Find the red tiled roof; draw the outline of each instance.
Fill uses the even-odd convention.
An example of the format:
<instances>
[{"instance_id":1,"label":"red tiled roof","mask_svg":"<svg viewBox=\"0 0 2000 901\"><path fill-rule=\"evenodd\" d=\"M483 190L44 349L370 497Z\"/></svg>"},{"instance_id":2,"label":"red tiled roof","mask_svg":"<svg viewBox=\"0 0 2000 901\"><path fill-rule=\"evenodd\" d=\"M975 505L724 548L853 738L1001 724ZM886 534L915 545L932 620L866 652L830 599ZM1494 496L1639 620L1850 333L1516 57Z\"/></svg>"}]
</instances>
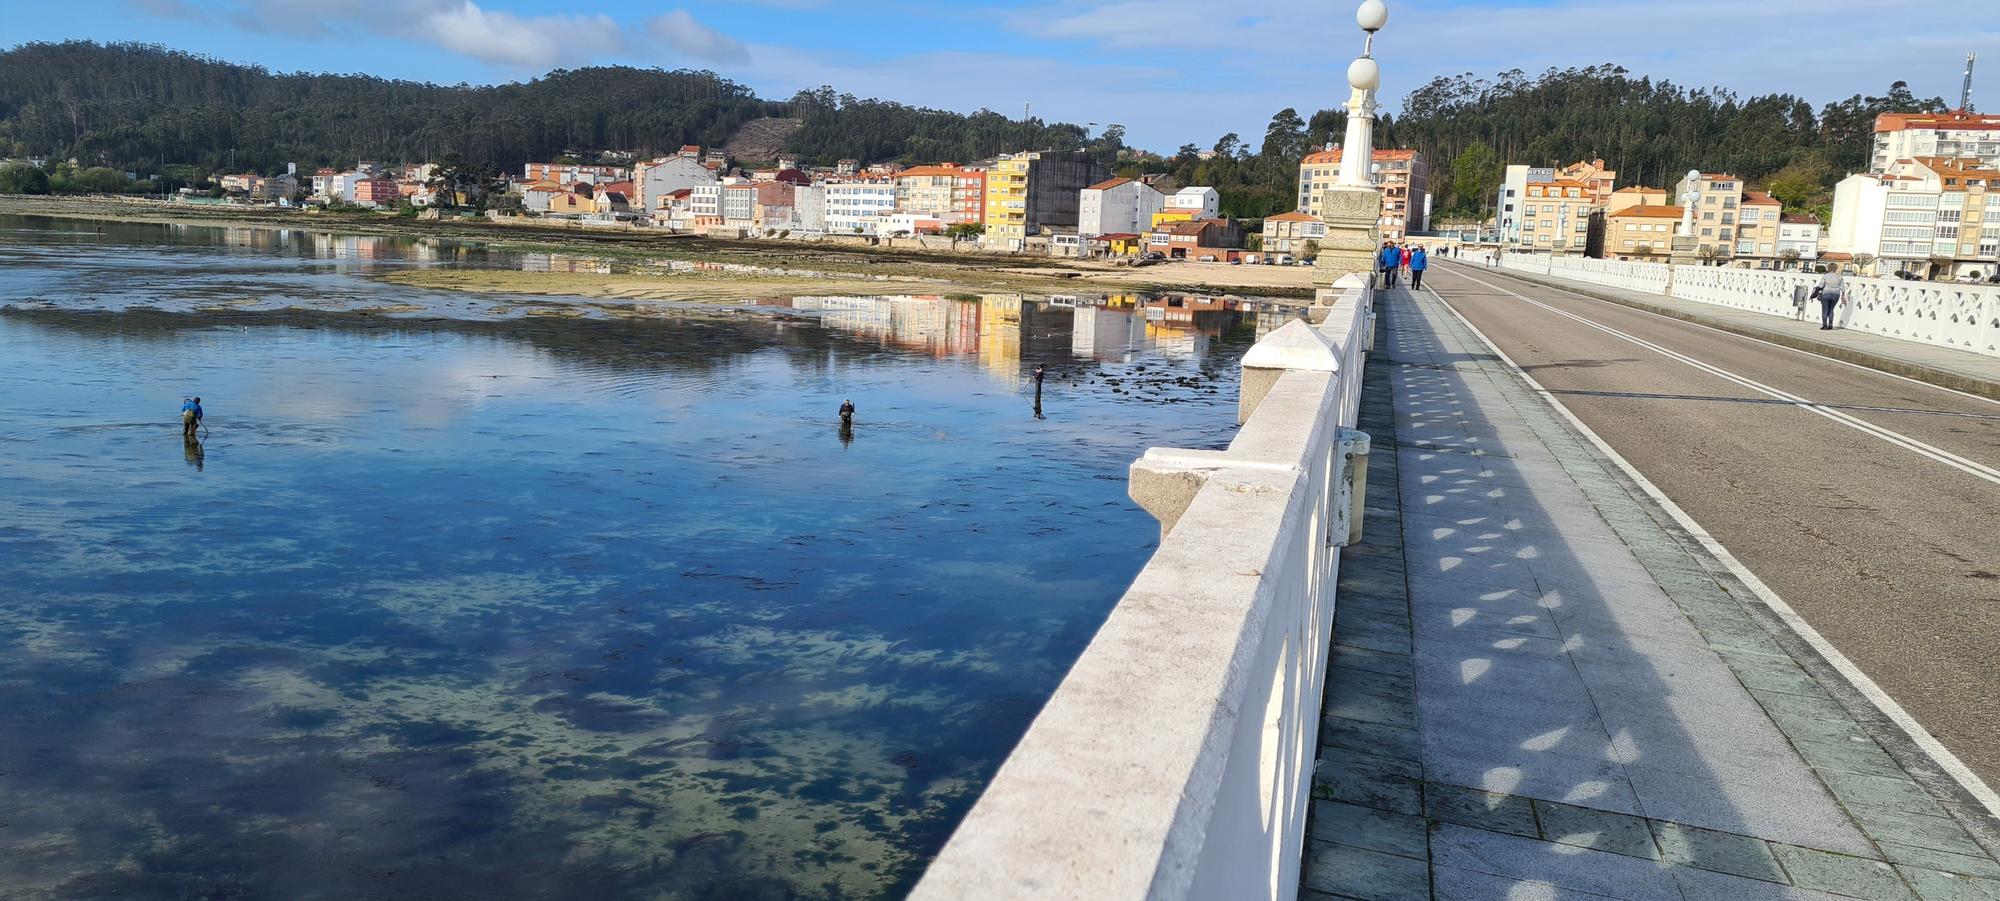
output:
<instances>
[{"instance_id":1,"label":"red tiled roof","mask_svg":"<svg viewBox=\"0 0 2000 901\"><path fill-rule=\"evenodd\" d=\"M1315 216L1298 211L1294 211L1281 214L1265 217L1264 222L1318 222L1322 220Z\"/></svg>"},{"instance_id":2,"label":"red tiled roof","mask_svg":"<svg viewBox=\"0 0 2000 901\"><path fill-rule=\"evenodd\" d=\"M1960 130L2000 130L2000 115L1968 113L1962 110L1956 110L1944 113L1884 113L1877 116L1874 132L1881 133L1915 129Z\"/></svg>"},{"instance_id":3,"label":"red tiled roof","mask_svg":"<svg viewBox=\"0 0 2000 901\"><path fill-rule=\"evenodd\" d=\"M1625 208L1609 215L1613 218L1629 217L1646 218L1681 218L1684 214L1684 207L1676 205L1642 205Z\"/></svg>"},{"instance_id":4,"label":"red tiled roof","mask_svg":"<svg viewBox=\"0 0 2000 901\"><path fill-rule=\"evenodd\" d=\"M1090 186L1085 190L1108 190L1131 182L1131 179L1122 177L1115 177Z\"/></svg>"},{"instance_id":5,"label":"red tiled roof","mask_svg":"<svg viewBox=\"0 0 2000 901\"><path fill-rule=\"evenodd\" d=\"M1339 162L1342 157L1342 149L1337 148L1332 150L1323 150L1307 154L1302 160L1302 164L1314 164ZM1378 149L1373 152L1372 161L1401 160L1413 160L1417 151L1405 149Z\"/></svg>"}]
</instances>

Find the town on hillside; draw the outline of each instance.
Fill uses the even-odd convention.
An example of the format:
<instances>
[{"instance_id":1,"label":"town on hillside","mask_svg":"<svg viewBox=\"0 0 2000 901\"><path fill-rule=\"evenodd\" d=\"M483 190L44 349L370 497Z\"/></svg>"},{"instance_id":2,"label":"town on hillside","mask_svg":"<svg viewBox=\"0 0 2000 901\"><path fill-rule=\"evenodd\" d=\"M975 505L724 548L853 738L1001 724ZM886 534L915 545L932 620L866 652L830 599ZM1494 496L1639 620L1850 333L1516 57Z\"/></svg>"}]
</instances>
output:
<instances>
[{"instance_id":1,"label":"town on hillside","mask_svg":"<svg viewBox=\"0 0 2000 901\"><path fill-rule=\"evenodd\" d=\"M180 201L271 205L285 208L390 210L429 217L478 215L499 223L561 220L580 228L639 229L737 239L827 240L1147 263L1162 260L1311 265L1326 234L1319 203L1339 174L1342 148L1328 144L1299 158L1295 210L1251 221L1227 217L1215 187L1173 184L1167 175L1116 176L1086 151L1022 151L980 161L906 165L845 159L831 166L808 166L783 153L767 165L733 160L720 148L689 145L650 159L631 151L571 154L493 177L465 178L460 166L437 163L389 167L363 162L345 171L224 174L214 190L181 189ZM1727 172L1692 171L1673 185L1622 185L1602 158L1563 165L1505 164L1488 218L1433 229L1430 163L1417 149L1375 149L1369 170L1382 195L1379 228L1385 241L1445 242L1504 251L1783 270L1825 270L1932 280L2000 280L2000 116L1956 110L1937 113L1885 113L1876 117L1870 165L1836 184L1829 220L1787 210L1770 192ZM42 167L44 160L0 160L0 166Z\"/></svg>"}]
</instances>

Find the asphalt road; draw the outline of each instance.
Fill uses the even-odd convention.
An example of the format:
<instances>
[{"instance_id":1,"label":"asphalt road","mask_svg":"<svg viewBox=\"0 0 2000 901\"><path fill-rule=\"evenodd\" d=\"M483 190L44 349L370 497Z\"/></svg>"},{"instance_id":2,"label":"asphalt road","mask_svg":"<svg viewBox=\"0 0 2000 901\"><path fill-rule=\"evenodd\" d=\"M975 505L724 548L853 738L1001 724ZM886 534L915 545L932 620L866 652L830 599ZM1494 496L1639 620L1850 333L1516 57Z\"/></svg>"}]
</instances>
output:
<instances>
[{"instance_id":1,"label":"asphalt road","mask_svg":"<svg viewBox=\"0 0 2000 901\"><path fill-rule=\"evenodd\" d=\"M1425 285L1454 307L1721 542L1990 785L2000 786L2000 404L1470 267L1433 268Z\"/></svg>"}]
</instances>

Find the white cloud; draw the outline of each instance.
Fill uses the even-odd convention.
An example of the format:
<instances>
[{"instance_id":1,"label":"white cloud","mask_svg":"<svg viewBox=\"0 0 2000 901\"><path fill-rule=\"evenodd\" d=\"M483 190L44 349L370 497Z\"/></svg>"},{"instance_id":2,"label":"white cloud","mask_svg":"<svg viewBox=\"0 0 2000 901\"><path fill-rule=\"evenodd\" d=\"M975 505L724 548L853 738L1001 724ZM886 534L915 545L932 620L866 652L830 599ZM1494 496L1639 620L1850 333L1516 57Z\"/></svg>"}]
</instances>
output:
<instances>
[{"instance_id":1,"label":"white cloud","mask_svg":"<svg viewBox=\"0 0 2000 901\"><path fill-rule=\"evenodd\" d=\"M748 60L748 52L743 44L702 24L685 10L677 9L653 18L648 24L648 30L652 35L686 56L709 62L742 62Z\"/></svg>"},{"instance_id":2,"label":"white cloud","mask_svg":"<svg viewBox=\"0 0 2000 901\"><path fill-rule=\"evenodd\" d=\"M502 11L487 11L470 0L463 0L458 4L433 11L419 20L421 29L432 39L448 49L487 63L530 69L541 69L590 59L622 50L622 37L618 25L607 16L572 16L566 15L523 17Z\"/></svg>"}]
</instances>

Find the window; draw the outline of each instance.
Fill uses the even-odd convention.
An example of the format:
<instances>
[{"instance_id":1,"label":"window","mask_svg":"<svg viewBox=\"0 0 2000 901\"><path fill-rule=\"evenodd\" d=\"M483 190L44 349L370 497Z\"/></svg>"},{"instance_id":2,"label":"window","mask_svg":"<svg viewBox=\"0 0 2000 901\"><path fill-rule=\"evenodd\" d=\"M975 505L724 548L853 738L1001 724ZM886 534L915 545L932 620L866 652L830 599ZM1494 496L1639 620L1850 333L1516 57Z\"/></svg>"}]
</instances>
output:
<instances>
[{"instance_id":1,"label":"window","mask_svg":"<svg viewBox=\"0 0 2000 901\"><path fill-rule=\"evenodd\" d=\"M1939 239L1956 239L1959 234L1959 228L1956 226L1938 226L1936 236Z\"/></svg>"},{"instance_id":2,"label":"window","mask_svg":"<svg viewBox=\"0 0 2000 901\"><path fill-rule=\"evenodd\" d=\"M1714 221L1717 215L1712 211L1704 211L1702 218L1706 221Z\"/></svg>"},{"instance_id":3,"label":"window","mask_svg":"<svg viewBox=\"0 0 2000 901\"><path fill-rule=\"evenodd\" d=\"M1714 230L1711 228L1703 228L1701 231L1701 235L1705 237L1710 237L1714 235Z\"/></svg>"},{"instance_id":4,"label":"window","mask_svg":"<svg viewBox=\"0 0 2000 901\"><path fill-rule=\"evenodd\" d=\"M1937 214L1937 218L1939 222L1957 222L1961 221L1962 215L1962 209L1940 209Z\"/></svg>"}]
</instances>

